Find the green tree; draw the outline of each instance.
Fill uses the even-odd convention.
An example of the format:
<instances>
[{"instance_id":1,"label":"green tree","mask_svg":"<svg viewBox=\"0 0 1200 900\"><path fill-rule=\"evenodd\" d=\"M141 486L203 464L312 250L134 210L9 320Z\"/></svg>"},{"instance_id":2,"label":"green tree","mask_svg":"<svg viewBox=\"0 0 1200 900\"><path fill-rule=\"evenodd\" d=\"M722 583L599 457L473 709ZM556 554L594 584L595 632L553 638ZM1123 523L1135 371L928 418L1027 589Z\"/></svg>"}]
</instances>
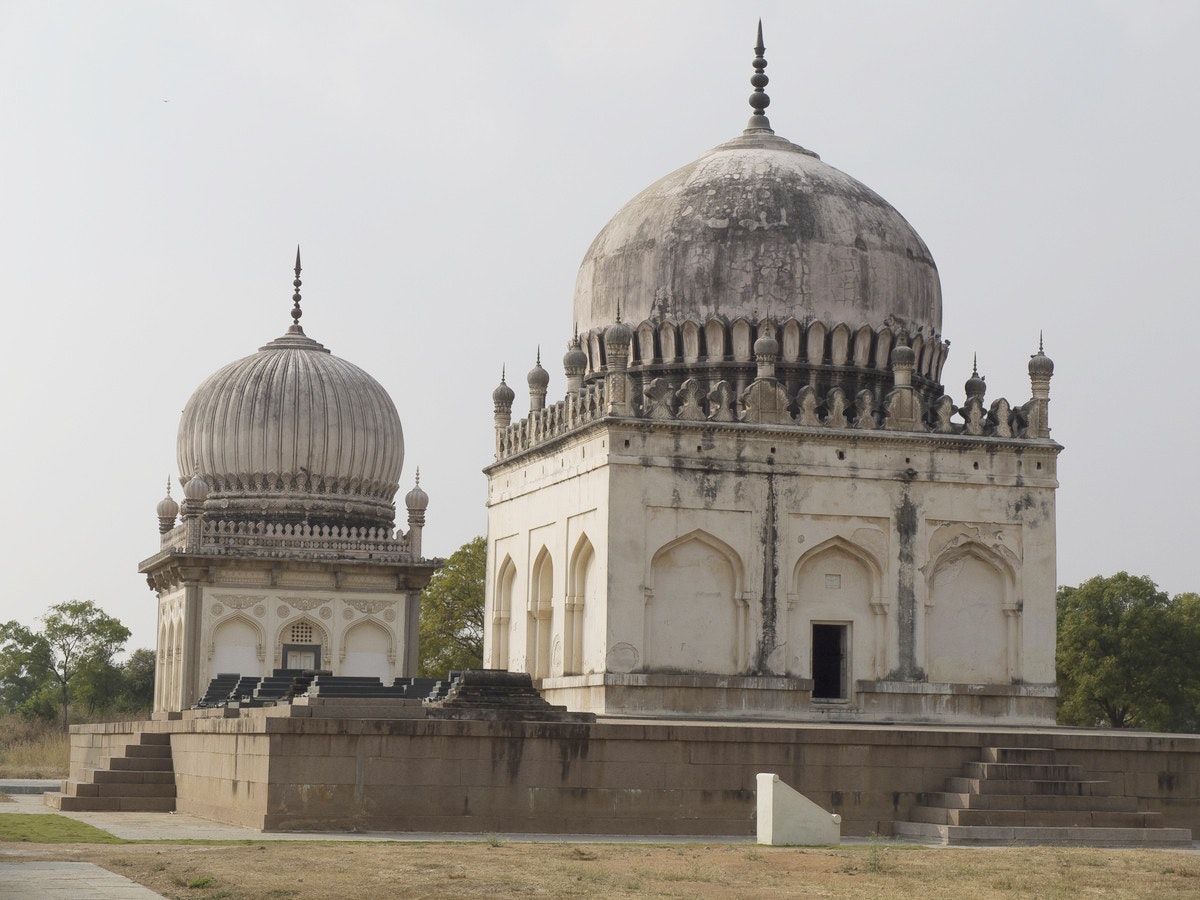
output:
<instances>
[{"instance_id":1,"label":"green tree","mask_svg":"<svg viewBox=\"0 0 1200 900\"><path fill-rule=\"evenodd\" d=\"M119 620L106 614L91 601L70 601L51 606L41 620L42 628L35 631L13 620L0 626L0 676L4 683L32 689L23 703L35 700L39 694L44 696L48 686L54 688L64 730L69 726L69 710L73 688L82 673L102 673L129 638L130 632Z\"/></svg>"},{"instance_id":2,"label":"green tree","mask_svg":"<svg viewBox=\"0 0 1200 900\"><path fill-rule=\"evenodd\" d=\"M122 689L120 697L120 708L126 711L148 711L153 707L156 660L156 655L153 650L141 648L134 651L122 666Z\"/></svg>"},{"instance_id":3,"label":"green tree","mask_svg":"<svg viewBox=\"0 0 1200 900\"><path fill-rule=\"evenodd\" d=\"M482 666L484 587L486 560L486 538L478 537L468 542L450 556L443 567L436 572L422 595L420 617L420 659L419 676L442 678L451 671Z\"/></svg>"},{"instance_id":4,"label":"green tree","mask_svg":"<svg viewBox=\"0 0 1200 900\"><path fill-rule=\"evenodd\" d=\"M1145 728L1160 731L1191 731L1197 729L1197 701L1200 697L1200 676L1190 662L1200 657L1200 596L1185 593L1172 600L1149 579L1122 572L1107 578L1097 576L1076 587L1060 587L1057 597L1058 638L1057 663L1059 693L1058 722L1065 725Z\"/></svg>"}]
</instances>

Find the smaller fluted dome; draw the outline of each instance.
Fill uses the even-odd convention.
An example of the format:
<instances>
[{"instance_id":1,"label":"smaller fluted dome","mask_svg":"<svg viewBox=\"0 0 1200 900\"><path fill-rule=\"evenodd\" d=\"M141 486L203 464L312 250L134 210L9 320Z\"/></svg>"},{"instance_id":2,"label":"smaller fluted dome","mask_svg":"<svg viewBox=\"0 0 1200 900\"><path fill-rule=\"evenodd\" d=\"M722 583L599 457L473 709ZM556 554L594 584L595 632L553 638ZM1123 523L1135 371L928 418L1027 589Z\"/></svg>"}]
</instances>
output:
<instances>
[{"instance_id":1,"label":"smaller fluted dome","mask_svg":"<svg viewBox=\"0 0 1200 900\"><path fill-rule=\"evenodd\" d=\"M155 507L155 511L159 518L169 518L172 520L179 515L179 504L175 502L175 498L170 495L170 482L168 479L167 484L167 496L162 498Z\"/></svg>"},{"instance_id":2,"label":"smaller fluted dome","mask_svg":"<svg viewBox=\"0 0 1200 900\"><path fill-rule=\"evenodd\" d=\"M581 348L581 343L577 335L568 343L568 350L563 359L563 366L566 374L583 374L586 370L588 361L586 353Z\"/></svg>"},{"instance_id":3,"label":"smaller fluted dome","mask_svg":"<svg viewBox=\"0 0 1200 900\"><path fill-rule=\"evenodd\" d=\"M605 345L607 353L627 353L632 341L633 333L629 326L618 320L607 328L604 334Z\"/></svg>"},{"instance_id":4,"label":"smaller fluted dome","mask_svg":"<svg viewBox=\"0 0 1200 900\"><path fill-rule=\"evenodd\" d=\"M978 374L977 361L973 363L973 371L971 377L967 379L964 385L965 392L968 399L977 397L982 401L986 392L986 380Z\"/></svg>"},{"instance_id":5,"label":"smaller fluted dome","mask_svg":"<svg viewBox=\"0 0 1200 900\"><path fill-rule=\"evenodd\" d=\"M549 384L550 376L546 369L543 368L540 362L540 350L539 350L535 367L528 372L527 379L528 386L532 390L545 390Z\"/></svg>"},{"instance_id":6,"label":"smaller fluted dome","mask_svg":"<svg viewBox=\"0 0 1200 900\"><path fill-rule=\"evenodd\" d=\"M502 374L501 382L493 392L492 397L496 407L511 408L515 398L515 393L511 387L507 385L503 371Z\"/></svg>"},{"instance_id":7,"label":"smaller fluted dome","mask_svg":"<svg viewBox=\"0 0 1200 900\"><path fill-rule=\"evenodd\" d=\"M184 490L184 495L186 500L200 502L204 501L207 497L209 492L209 487L205 479L197 472L186 484Z\"/></svg>"},{"instance_id":8,"label":"smaller fluted dome","mask_svg":"<svg viewBox=\"0 0 1200 900\"><path fill-rule=\"evenodd\" d=\"M423 512L427 509L429 501L429 496L420 486L418 469L416 473L414 488L407 493L405 498L406 506L410 513L415 512Z\"/></svg>"},{"instance_id":9,"label":"smaller fluted dome","mask_svg":"<svg viewBox=\"0 0 1200 900\"><path fill-rule=\"evenodd\" d=\"M892 367L903 366L911 368L915 365L915 353L905 341L897 344L891 352L890 359Z\"/></svg>"},{"instance_id":10,"label":"smaller fluted dome","mask_svg":"<svg viewBox=\"0 0 1200 900\"><path fill-rule=\"evenodd\" d=\"M1039 347L1037 353L1032 355L1028 367L1029 376L1035 376L1048 377L1053 375L1054 371L1054 364L1052 359L1045 355L1041 336L1039 336Z\"/></svg>"},{"instance_id":11,"label":"smaller fluted dome","mask_svg":"<svg viewBox=\"0 0 1200 900\"><path fill-rule=\"evenodd\" d=\"M778 342L773 335L771 331L767 330L755 342L753 350L756 357L774 357L778 356L780 347Z\"/></svg>"}]
</instances>

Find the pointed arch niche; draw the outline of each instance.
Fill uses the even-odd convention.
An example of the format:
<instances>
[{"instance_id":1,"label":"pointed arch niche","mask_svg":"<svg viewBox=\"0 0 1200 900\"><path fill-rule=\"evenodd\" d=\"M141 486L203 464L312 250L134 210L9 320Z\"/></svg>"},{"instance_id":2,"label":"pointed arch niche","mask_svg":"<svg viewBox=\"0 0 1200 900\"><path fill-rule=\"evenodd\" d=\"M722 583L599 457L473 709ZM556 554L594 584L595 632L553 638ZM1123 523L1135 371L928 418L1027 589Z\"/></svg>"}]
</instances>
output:
<instances>
[{"instance_id":1,"label":"pointed arch niche","mask_svg":"<svg viewBox=\"0 0 1200 900\"><path fill-rule=\"evenodd\" d=\"M208 650L210 679L220 673L235 673L245 676L261 676L263 672L264 649L263 644L264 637L260 626L248 617L241 614L234 614L218 623L214 628Z\"/></svg>"},{"instance_id":2,"label":"pointed arch niche","mask_svg":"<svg viewBox=\"0 0 1200 900\"><path fill-rule=\"evenodd\" d=\"M986 683L1008 682L1019 676L1018 617L1015 572L1006 559L982 544L971 542L949 549L938 558L932 567L925 613L925 670L930 682Z\"/></svg>"},{"instance_id":3,"label":"pointed arch niche","mask_svg":"<svg viewBox=\"0 0 1200 900\"><path fill-rule=\"evenodd\" d=\"M526 669L533 678L540 679L550 676L553 615L553 588L554 578L552 557L544 545L537 554L531 571L529 600L527 610L526 649Z\"/></svg>"},{"instance_id":4,"label":"pointed arch niche","mask_svg":"<svg viewBox=\"0 0 1200 900\"><path fill-rule=\"evenodd\" d=\"M792 589L788 594L786 667L788 674L814 679L813 699L852 699L854 680L881 677L887 670L887 636L886 607L880 600L882 569L877 559L861 546L840 537L833 537L813 547L798 560L793 571Z\"/></svg>"},{"instance_id":5,"label":"pointed arch niche","mask_svg":"<svg viewBox=\"0 0 1200 900\"><path fill-rule=\"evenodd\" d=\"M585 533L580 537L572 554L569 569L564 621L564 646L563 675L580 674L585 672L584 640L589 613L593 614L597 592L597 577L598 567L593 546Z\"/></svg>"},{"instance_id":6,"label":"pointed arch niche","mask_svg":"<svg viewBox=\"0 0 1200 900\"><path fill-rule=\"evenodd\" d=\"M393 679L395 656L392 636L384 626L372 619L363 619L344 632L339 670L342 676L377 677L387 685Z\"/></svg>"},{"instance_id":7,"label":"pointed arch niche","mask_svg":"<svg viewBox=\"0 0 1200 900\"><path fill-rule=\"evenodd\" d=\"M664 545L652 556L649 584L645 592L644 660L649 670L696 672L715 674L737 674L746 668L747 651L746 644L748 607L743 594L744 566L738 552L706 531L696 530Z\"/></svg>"},{"instance_id":8,"label":"pointed arch niche","mask_svg":"<svg viewBox=\"0 0 1200 900\"><path fill-rule=\"evenodd\" d=\"M510 556L506 555L500 566L495 585L491 622L490 667L500 669L508 669L510 665L509 654L509 638L512 604L516 579L516 567Z\"/></svg>"}]
</instances>

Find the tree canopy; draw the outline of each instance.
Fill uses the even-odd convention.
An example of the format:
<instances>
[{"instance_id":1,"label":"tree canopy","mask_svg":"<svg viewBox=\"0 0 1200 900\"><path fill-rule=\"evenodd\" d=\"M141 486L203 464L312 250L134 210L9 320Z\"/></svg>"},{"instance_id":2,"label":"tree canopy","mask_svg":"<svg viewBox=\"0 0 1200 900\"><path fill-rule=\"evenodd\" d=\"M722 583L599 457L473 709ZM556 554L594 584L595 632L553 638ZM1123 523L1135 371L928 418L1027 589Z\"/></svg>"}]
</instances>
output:
<instances>
[{"instance_id":1,"label":"tree canopy","mask_svg":"<svg viewBox=\"0 0 1200 900\"><path fill-rule=\"evenodd\" d=\"M473 539L454 552L432 577L422 596L420 615L419 676L444 678L449 671L481 667L483 651L483 616L487 540L481 536Z\"/></svg>"},{"instance_id":2,"label":"tree canopy","mask_svg":"<svg viewBox=\"0 0 1200 900\"><path fill-rule=\"evenodd\" d=\"M1060 587L1057 597L1058 722L1065 725L1140 728L1159 731L1196 731L1200 725L1200 673L1194 663L1200 658L1200 596L1188 593L1171 598L1148 578L1122 572L1110 577L1095 577L1076 587Z\"/></svg>"},{"instance_id":3,"label":"tree canopy","mask_svg":"<svg viewBox=\"0 0 1200 900\"><path fill-rule=\"evenodd\" d=\"M41 627L34 630L14 620L0 625L0 706L29 715L60 716L65 730L69 722L69 711L73 701L82 701L90 713L122 706L144 708L152 700L154 657L152 650L137 650L123 667L112 662L127 642L131 632L119 620L103 612L92 601L70 601L51 606L40 619Z\"/></svg>"}]
</instances>

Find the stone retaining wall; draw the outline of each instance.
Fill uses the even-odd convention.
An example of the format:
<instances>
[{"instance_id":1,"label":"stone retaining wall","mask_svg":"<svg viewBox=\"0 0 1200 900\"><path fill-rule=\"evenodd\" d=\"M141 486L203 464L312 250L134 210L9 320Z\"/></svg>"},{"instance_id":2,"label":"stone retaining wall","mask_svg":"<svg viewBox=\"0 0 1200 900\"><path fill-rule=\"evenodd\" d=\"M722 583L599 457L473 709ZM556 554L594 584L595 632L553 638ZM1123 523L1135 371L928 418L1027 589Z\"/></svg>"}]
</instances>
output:
<instances>
[{"instance_id":1,"label":"stone retaining wall","mask_svg":"<svg viewBox=\"0 0 1200 900\"><path fill-rule=\"evenodd\" d=\"M1081 764L1089 777L1111 781L1112 793L1136 796L1143 811L1163 811L1167 824L1200 830L1200 736L1069 730L697 723L603 719L594 724L426 719L406 706L392 718L337 718L315 704L241 711L239 718L186 714L182 720L77 727L73 732L72 774L101 747L129 742L134 727L171 731L180 812L276 831L320 830L745 835L754 833L756 774L773 773L830 812L841 813L843 835L891 834L893 820L906 819L922 793L942 790L947 777L961 775L964 763L979 760L983 746L1053 747L1063 762Z\"/></svg>"}]
</instances>

